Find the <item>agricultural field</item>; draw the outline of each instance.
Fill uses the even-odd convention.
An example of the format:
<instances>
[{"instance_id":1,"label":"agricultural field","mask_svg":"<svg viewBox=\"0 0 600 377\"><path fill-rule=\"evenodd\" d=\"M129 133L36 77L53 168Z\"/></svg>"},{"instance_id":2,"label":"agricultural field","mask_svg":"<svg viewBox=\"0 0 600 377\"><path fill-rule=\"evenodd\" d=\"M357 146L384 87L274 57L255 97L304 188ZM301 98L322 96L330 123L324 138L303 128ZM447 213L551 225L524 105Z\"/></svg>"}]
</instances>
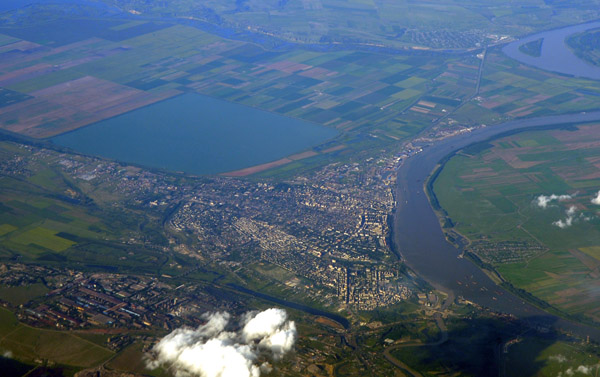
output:
<instances>
[{"instance_id":1,"label":"agricultural field","mask_svg":"<svg viewBox=\"0 0 600 377\"><path fill-rule=\"evenodd\" d=\"M19 286L0 286L0 300L5 301L14 306L18 306L26 303L33 299L43 296L50 291L47 287L40 283L36 283L31 285Z\"/></svg>"},{"instance_id":2,"label":"agricultural field","mask_svg":"<svg viewBox=\"0 0 600 377\"><path fill-rule=\"evenodd\" d=\"M444 63L441 59L427 56L405 57L346 51L328 53L299 50L284 52L270 52L251 44L223 39L188 26L162 24L149 33L137 35L122 28L113 40L103 39L110 29L98 31L95 37L81 33L81 40L65 42L59 35L50 42L47 35L41 41L37 35L53 25L25 28L1 28L0 33L22 38L2 47L4 56L0 80L6 104L0 109L0 123L4 129L35 137L48 137L188 91L194 91L242 104L315 122L343 130L369 128L395 118L426 92L433 79L442 73ZM417 129L398 125L393 136L412 135Z\"/></svg>"},{"instance_id":3,"label":"agricultural field","mask_svg":"<svg viewBox=\"0 0 600 377\"><path fill-rule=\"evenodd\" d=\"M442 338L438 331L425 339L414 340L405 332L399 334L395 331L390 331L385 334L393 339L402 338L393 347L392 354L412 369L411 374L427 377L446 375L475 376L493 376L551 377L595 375L600 365L600 357L596 345L585 342L576 341L550 331L538 335L525 325L494 316L479 315L469 320L450 317L445 320L447 331L447 341L439 342ZM459 309L462 314L469 314L469 307Z\"/></svg>"},{"instance_id":4,"label":"agricultural field","mask_svg":"<svg viewBox=\"0 0 600 377\"><path fill-rule=\"evenodd\" d=\"M0 169L0 259L7 260L18 258L24 261L62 265L73 263L83 266L119 268L155 271L160 265L157 261L165 261L168 257L156 251L138 247L127 246L124 241L140 235L139 224L143 222L136 214L130 211L125 214L111 210L102 203L114 201L114 197L92 190L85 194L80 186L93 177L93 173L83 172L75 180L60 169L66 164L72 164L73 160L67 163L58 155L51 155L46 152L35 152L29 147L8 142L0 142L0 155L3 165ZM18 300L18 296L27 297L38 292L12 292L8 290L0 290L0 297L8 301ZM149 224L148 234L156 233ZM129 257L122 257L129 252Z\"/></svg>"},{"instance_id":5,"label":"agricultural field","mask_svg":"<svg viewBox=\"0 0 600 377\"><path fill-rule=\"evenodd\" d=\"M521 133L468 147L449 160L434 183L434 191L441 205L457 231L470 241L468 250L499 272L504 279L517 288L522 289L562 311L577 318L600 322L600 310L598 306L600 251L600 202L597 198L600 187L600 166L598 157L600 153L599 124L586 124L551 130Z\"/></svg>"},{"instance_id":6,"label":"agricultural field","mask_svg":"<svg viewBox=\"0 0 600 377\"><path fill-rule=\"evenodd\" d=\"M504 369L507 376L514 376L518 375L534 377L548 377L576 375L590 375L595 376L598 374L600 366L600 359L596 353L592 351L588 345L575 344L545 339L525 337L526 338L518 338L516 343L507 348L507 352L504 358Z\"/></svg>"},{"instance_id":7,"label":"agricultural field","mask_svg":"<svg viewBox=\"0 0 600 377\"><path fill-rule=\"evenodd\" d=\"M477 122L490 125L499 121L517 118L523 118L584 111L598 107L600 91L595 81L576 78L571 78L533 68L515 61L505 56L499 48L492 48L487 52L478 95L471 101L457 111L452 118L459 122Z\"/></svg>"},{"instance_id":8,"label":"agricultural field","mask_svg":"<svg viewBox=\"0 0 600 377\"><path fill-rule=\"evenodd\" d=\"M14 314L0 307L0 349L4 355L8 353L13 357L24 362L33 363L37 360L46 360L61 365L65 365L78 368L82 368L94 366L111 358L115 354L107 349L70 333L33 328L19 323Z\"/></svg>"},{"instance_id":9,"label":"agricultural field","mask_svg":"<svg viewBox=\"0 0 600 377\"><path fill-rule=\"evenodd\" d=\"M338 140L315 148L315 157L306 160L322 160L321 151L331 151L343 155L412 136L458 105L474 91L479 61L475 58L450 59L424 54L409 56L347 51L322 52L300 49L285 49L277 52L269 51L250 43L225 39L189 26L155 22L135 23L128 21L66 19L59 22L77 30L86 25L85 32L66 35L43 32L54 28L59 21L51 21L43 25L0 27L0 33L5 43L0 49L0 80L2 104L0 108L0 128L36 138L51 137L186 92L195 92L332 127L344 132Z\"/></svg>"},{"instance_id":10,"label":"agricultural field","mask_svg":"<svg viewBox=\"0 0 600 377\"><path fill-rule=\"evenodd\" d=\"M157 377L170 376L163 368L158 368L154 370L150 370L146 368L145 355L141 344L135 343L123 350L107 364L110 369L120 371L124 371Z\"/></svg>"},{"instance_id":11,"label":"agricultural field","mask_svg":"<svg viewBox=\"0 0 600 377\"><path fill-rule=\"evenodd\" d=\"M26 181L10 176L16 172L0 175L0 246L0 255L5 258L15 254L34 259L62 260L78 243L87 240L97 240L108 237L108 229L99 218L89 214L82 205L76 205L82 201L81 194L73 190L74 185L58 171L43 164L35 163L35 156L29 164L21 164L23 159L32 157L27 148L21 148L17 155L10 155L18 148L5 142L0 148L0 153L6 158L10 158L7 168L19 166L21 171L27 170Z\"/></svg>"},{"instance_id":12,"label":"agricultural field","mask_svg":"<svg viewBox=\"0 0 600 377\"><path fill-rule=\"evenodd\" d=\"M102 0L108 4L115 5L130 12L147 16L172 16L203 21L222 28L242 29L256 35L276 38L296 43L311 44L343 43L367 46L371 45L399 48L414 48L447 49L472 48L496 39L501 35L517 36L531 33L537 30L581 22L598 17L598 1L571 1L567 10L559 2L532 0L520 1L516 3L500 3L491 0L479 1L437 0L424 2L384 0L308 0L300 2L290 1L248 0L204 1L200 7L192 0L177 0L166 3L152 4L139 0Z\"/></svg>"},{"instance_id":13,"label":"agricultural field","mask_svg":"<svg viewBox=\"0 0 600 377\"><path fill-rule=\"evenodd\" d=\"M597 90L592 82L545 73L519 64L504 57L498 48L491 48L486 55L482 79L478 86L480 62L479 50L465 55L441 54L420 50L399 54L363 50L284 47L270 51L254 43L224 38L189 25L145 20L60 18L41 22L0 25L0 129L36 138L47 138L188 92L194 92L335 128L342 133L338 138L309 150L301 159L289 157L272 166L283 172L364 154L368 151L405 140L433 125L433 130L495 123L506 119L564 112L589 110L598 107ZM76 32L65 33L67 27Z\"/></svg>"}]
</instances>

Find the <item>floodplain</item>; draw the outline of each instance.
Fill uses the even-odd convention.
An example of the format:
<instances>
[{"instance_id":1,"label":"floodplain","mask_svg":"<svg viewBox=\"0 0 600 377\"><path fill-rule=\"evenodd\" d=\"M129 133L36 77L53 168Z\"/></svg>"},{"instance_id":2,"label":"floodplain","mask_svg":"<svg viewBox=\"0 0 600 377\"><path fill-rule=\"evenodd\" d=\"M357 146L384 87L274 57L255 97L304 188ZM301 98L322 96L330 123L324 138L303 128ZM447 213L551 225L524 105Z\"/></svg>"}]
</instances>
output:
<instances>
[{"instance_id":1,"label":"floodplain","mask_svg":"<svg viewBox=\"0 0 600 377\"><path fill-rule=\"evenodd\" d=\"M489 268L494 269L510 284L542 300L564 314L581 320L600 322L600 313L597 304L599 288L598 280L600 233L598 229L598 206L595 200L600 187L598 124L586 124L553 130L525 132L474 145L459 152L446 163L434 183L435 194L446 215L446 229L451 228L468 239L467 252L473 254Z\"/></svg>"}]
</instances>

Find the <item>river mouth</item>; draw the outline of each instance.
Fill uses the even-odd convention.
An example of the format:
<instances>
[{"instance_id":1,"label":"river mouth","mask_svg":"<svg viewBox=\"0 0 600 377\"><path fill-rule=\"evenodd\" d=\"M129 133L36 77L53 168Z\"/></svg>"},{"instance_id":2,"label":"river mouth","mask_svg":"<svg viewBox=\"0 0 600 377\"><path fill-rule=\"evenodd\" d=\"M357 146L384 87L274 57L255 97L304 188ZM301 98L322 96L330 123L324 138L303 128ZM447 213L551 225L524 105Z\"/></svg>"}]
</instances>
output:
<instances>
[{"instance_id":1,"label":"river mouth","mask_svg":"<svg viewBox=\"0 0 600 377\"><path fill-rule=\"evenodd\" d=\"M68 133L51 138L54 143L83 153L146 166L198 175L223 173L269 162L306 150L336 136L338 132L334 129L193 93L189 93L123 114Z\"/></svg>"}]
</instances>

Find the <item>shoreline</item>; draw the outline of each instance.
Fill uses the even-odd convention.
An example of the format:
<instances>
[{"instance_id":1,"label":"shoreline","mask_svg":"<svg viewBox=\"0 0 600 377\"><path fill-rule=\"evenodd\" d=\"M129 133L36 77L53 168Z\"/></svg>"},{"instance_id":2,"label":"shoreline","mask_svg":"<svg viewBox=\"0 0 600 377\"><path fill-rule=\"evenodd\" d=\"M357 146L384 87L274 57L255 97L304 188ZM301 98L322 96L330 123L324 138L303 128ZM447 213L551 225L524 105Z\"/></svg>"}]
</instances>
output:
<instances>
[{"instance_id":1,"label":"shoreline","mask_svg":"<svg viewBox=\"0 0 600 377\"><path fill-rule=\"evenodd\" d=\"M411 269L435 288L445 292L449 292L497 312L511 314L521 319L534 319L539 323L553 322L556 328L576 333L581 336L589 335L594 339L600 340L600 328L586 324L565 319L540 308L498 285L487 276L481 268L467 258L460 258L462 252L447 240L431 202L425 192L426 185L436 167L458 151L466 147L510 134L547 128L558 128L576 124L595 122L600 121L600 111L591 113L580 113L558 116L519 120L480 129L467 134L440 141L407 160L399 169L395 191L397 196L391 237L394 254L398 255Z\"/></svg>"}]
</instances>

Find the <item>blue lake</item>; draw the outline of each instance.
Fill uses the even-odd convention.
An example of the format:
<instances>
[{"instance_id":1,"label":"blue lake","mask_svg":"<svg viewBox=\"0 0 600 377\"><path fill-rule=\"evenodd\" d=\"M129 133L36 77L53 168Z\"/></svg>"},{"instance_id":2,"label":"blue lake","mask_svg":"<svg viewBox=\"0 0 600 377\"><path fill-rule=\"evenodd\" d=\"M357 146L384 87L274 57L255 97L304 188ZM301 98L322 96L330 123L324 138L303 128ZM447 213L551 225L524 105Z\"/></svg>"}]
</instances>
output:
<instances>
[{"instance_id":1,"label":"blue lake","mask_svg":"<svg viewBox=\"0 0 600 377\"><path fill-rule=\"evenodd\" d=\"M51 139L54 143L84 153L142 165L193 174L214 174L235 170L276 160L319 144L336 136L338 132L333 129L197 94L184 94L74 131Z\"/></svg>"}]
</instances>

